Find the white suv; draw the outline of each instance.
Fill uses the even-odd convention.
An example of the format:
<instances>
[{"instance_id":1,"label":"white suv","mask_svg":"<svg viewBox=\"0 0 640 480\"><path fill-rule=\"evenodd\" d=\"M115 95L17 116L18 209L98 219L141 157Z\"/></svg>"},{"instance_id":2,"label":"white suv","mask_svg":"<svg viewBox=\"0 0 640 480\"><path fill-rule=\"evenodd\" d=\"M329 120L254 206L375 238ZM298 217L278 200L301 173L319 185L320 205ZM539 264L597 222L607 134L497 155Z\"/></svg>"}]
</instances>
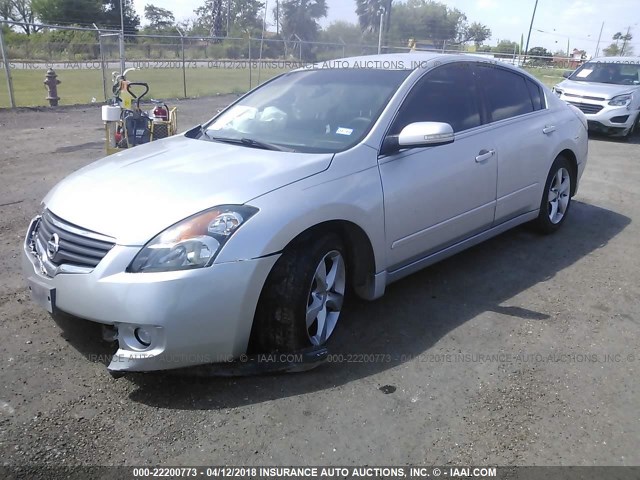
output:
<instances>
[{"instance_id":1,"label":"white suv","mask_svg":"<svg viewBox=\"0 0 640 480\"><path fill-rule=\"evenodd\" d=\"M586 63L572 73L566 75L567 79L554 87L553 91L563 100L579 108L587 117L590 130L617 136L629 137L635 130L639 122L640 114L640 57L606 57L594 59Z\"/></svg>"}]
</instances>

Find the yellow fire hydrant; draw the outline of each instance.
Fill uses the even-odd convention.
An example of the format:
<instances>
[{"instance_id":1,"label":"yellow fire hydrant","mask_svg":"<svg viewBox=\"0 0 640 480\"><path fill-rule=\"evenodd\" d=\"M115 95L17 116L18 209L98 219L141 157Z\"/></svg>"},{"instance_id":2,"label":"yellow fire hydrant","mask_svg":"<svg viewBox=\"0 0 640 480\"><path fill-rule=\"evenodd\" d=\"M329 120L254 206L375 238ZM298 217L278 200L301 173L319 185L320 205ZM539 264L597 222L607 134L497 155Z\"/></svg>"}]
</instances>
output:
<instances>
[{"instance_id":1,"label":"yellow fire hydrant","mask_svg":"<svg viewBox=\"0 0 640 480\"><path fill-rule=\"evenodd\" d=\"M58 106L58 101L61 99L58 97L57 86L62 82L57 79L57 75L53 69L49 68L46 73L45 78L44 84L47 89L48 93L46 98L49 102L50 106Z\"/></svg>"}]
</instances>

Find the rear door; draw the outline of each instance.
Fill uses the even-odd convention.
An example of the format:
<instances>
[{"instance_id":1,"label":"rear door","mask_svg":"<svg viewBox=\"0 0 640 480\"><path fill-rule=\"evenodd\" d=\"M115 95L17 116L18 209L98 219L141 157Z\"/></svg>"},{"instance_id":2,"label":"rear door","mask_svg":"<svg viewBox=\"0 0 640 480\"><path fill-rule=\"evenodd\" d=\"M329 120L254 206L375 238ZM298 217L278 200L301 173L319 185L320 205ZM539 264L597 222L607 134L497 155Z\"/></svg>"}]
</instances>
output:
<instances>
[{"instance_id":1,"label":"rear door","mask_svg":"<svg viewBox=\"0 0 640 480\"><path fill-rule=\"evenodd\" d=\"M515 71L496 65L487 63L478 66L479 79L486 102L488 120L492 127L492 136L496 145L498 169L495 225L499 224L525 213L536 210L540 207L542 180L546 178L546 170L550 164L557 141L556 123L553 114L546 107L544 94L537 83Z\"/></svg>"}]
</instances>

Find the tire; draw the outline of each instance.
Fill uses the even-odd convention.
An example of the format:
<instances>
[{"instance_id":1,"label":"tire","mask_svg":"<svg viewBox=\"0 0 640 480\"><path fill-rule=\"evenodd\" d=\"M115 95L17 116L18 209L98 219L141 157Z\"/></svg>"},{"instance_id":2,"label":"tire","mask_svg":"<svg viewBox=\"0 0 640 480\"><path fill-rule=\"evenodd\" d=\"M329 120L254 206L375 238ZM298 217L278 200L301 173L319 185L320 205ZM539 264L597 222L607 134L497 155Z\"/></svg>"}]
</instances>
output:
<instances>
[{"instance_id":1,"label":"tire","mask_svg":"<svg viewBox=\"0 0 640 480\"><path fill-rule=\"evenodd\" d=\"M250 353L291 352L314 346L323 345L335 330L343 304L346 288L346 251L340 238L334 234L326 234L286 250L274 266L267 279L259 300L254 320L249 349ZM323 272L328 281L322 284Z\"/></svg>"},{"instance_id":2,"label":"tire","mask_svg":"<svg viewBox=\"0 0 640 480\"><path fill-rule=\"evenodd\" d=\"M640 113L638 113L632 127L630 129L624 137L625 140L630 140L637 131L638 130L638 126L640 123Z\"/></svg>"},{"instance_id":3,"label":"tire","mask_svg":"<svg viewBox=\"0 0 640 480\"><path fill-rule=\"evenodd\" d=\"M575 176L573 168L569 160L562 156L558 156L554 162L551 168L546 181L541 201L539 215L532 223L535 229L542 233L547 234L553 233L559 229L565 221L571 206L571 196L574 189Z\"/></svg>"}]
</instances>

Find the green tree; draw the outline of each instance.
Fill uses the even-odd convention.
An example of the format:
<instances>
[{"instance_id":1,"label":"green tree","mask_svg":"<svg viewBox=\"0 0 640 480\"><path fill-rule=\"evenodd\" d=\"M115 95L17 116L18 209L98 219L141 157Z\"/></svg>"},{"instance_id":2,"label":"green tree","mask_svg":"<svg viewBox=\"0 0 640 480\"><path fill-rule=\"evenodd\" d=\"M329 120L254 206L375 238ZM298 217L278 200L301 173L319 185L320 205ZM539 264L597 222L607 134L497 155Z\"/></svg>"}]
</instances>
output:
<instances>
[{"instance_id":1,"label":"green tree","mask_svg":"<svg viewBox=\"0 0 640 480\"><path fill-rule=\"evenodd\" d=\"M12 20L11 16L12 12L12 1L10 0L0 0L0 19L7 20Z\"/></svg>"},{"instance_id":2,"label":"green tree","mask_svg":"<svg viewBox=\"0 0 640 480\"><path fill-rule=\"evenodd\" d=\"M508 40L500 40L496 46L492 49L496 57L501 58L507 58L511 57L515 54L520 54L520 48L517 42Z\"/></svg>"},{"instance_id":3,"label":"green tree","mask_svg":"<svg viewBox=\"0 0 640 480\"><path fill-rule=\"evenodd\" d=\"M466 15L456 8L451 8L444 4L433 0L409 0L405 3L400 3L394 6L390 30L390 38L405 45L410 38L422 41L429 40L435 48L441 48L445 43L451 43L460 38L466 24Z\"/></svg>"},{"instance_id":4,"label":"green tree","mask_svg":"<svg viewBox=\"0 0 640 480\"><path fill-rule=\"evenodd\" d=\"M149 31L159 32L168 30L175 26L175 16L171 11L148 3L144 8L144 15L149 23Z\"/></svg>"},{"instance_id":5,"label":"green tree","mask_svg":"<svg viewBox=\"0 0 640 480\"><path fill-rule=\"evenodd\" d=\"M629 51L630 46L629 43L633 38L633 35L630 33L628 33L621 37L621 39L624 42L620 53L621 56L628 56L632 54Z\"/></svg>"},{"instance_id":6,"label":"green tree","mask_svg":"<svg viewBox=\"0 0 640 480\"><path fill-rule=\"evenodd\" d=\"M291 46L291 42L302 40L302 44L299 45L304 60L312 60L314 55L312 46L308 42L312 42L317 40L319 36L320 28L318 20L326 16L328 8L325 0L282 0L280 6L280 23L283 38L288 41L287 47Z\"/></svg>"},{"instance_id":7,"label":"green tree","mask_svg":"<svg viewBox=\"0 0 640 480\"><path fill-rule=\"evenodd\" d=\"M619 56L620 54L620 48L616 43L612 43L607 47L603 49L603 51L604 55L608 57L615 56Z\"/></svg>"},{"instance_id":8,"label":"green tree","mask_svg":"<svg viewBox=\"0 0 640 480\"><path fill-rule=\"evenodd\" d=\"M527 55L529 58L529 63L532 65L547 65L551 63L553 59L552 53L543 47L534 47L529 49ZM564 56L566 57L566 51Z\"/></svg>"},{"instance_id":9,"label":"green tree","mask_svg":"<svg viewBox=\"0 0 640 480\"><path fill-rule=\"evenodd\" d=\"M618 46L620 38L621 40L623 36L622 32L618 32L613 35L612 39L615 40L615 45Z\"/></svg>"},{"instance_id":10,"label":"green tree","mask_svg":"<svg viewBox=\"0 0 640 480\"><path fill-rule=\"evenodd\" d=\"M223 0L205 0L205 4L193 11L196 15L195 28L207 32L210 36L220 37L224 36L225 32L223 32Z\"/></svg>"},{"instance_id":11,"label":"green tree","mask_svg":"<svg viewBox=\"0 0 640 480\"><path fill-rule=\"evenodd\" d=\"M204 4L194 11L197 17L195 23L196 29L217 37L228 36L234 34L239 34L254 33L262 28L262 24L260 12L264 7L264 2L257 0L205 0ZM229 25L229 31L227 31L227 25Z\"/></svg>"},{"instance_id":12,"label":"green tree","mask_svg":"<svg viewBox=\"0 0 640 480\"><path fill-rule=\"evenodd\" d=\"M381 13L386 6L387 2L386 0L356 0L356 14L357 14L360 27L363 33L367 34L376 33L379 29Z\"/></svg>"},{"instance_id":13,"label":"green tree","mask_svg":"<svg viewBox=\"0 0 640 480\"><path fill-rule=\"evenodd\" d=\"M321 32L321 37L322 41L330 43L343 43L347 45L355 45L362 42L362 34L359 26L349 22L339 20L332 23Z\"/></svg>"},{"instance_id":14,"label":"green tree","mask_svg":"<svg viewBox=\"0 0 640 480\"><path fill-rule=\"evenodd\" d=\"M459 39L461 43L465 43L473 41L476 47L480 47L484 42L491 37L492 32L487 26L482 24L478 22L474 22L468 26L465 25L462 29L460 39Z\"/></svg>"},{"instance_id":15,"label":"green tree","mask_svg":"<svg viewBox=\"0 0 640 480\"><path fill-rule=\"evenodd\" d=\"M121 24L120 15L120 0L31 0L31 6L33 13L45 23L60 25L76 24L81 25L90 25L94 23L107 28L120 29ZM122 0L124 4L124 27L125 33L136 33L140 24L140 20L133 7L133 0Z\"/></svg>"},{"instance_id":16,"label":"green tree","mask_svg":"<svg viewBox=\"0 0 640 480\"><path fill-rule=\"evenodd\" d=\"M101 22L103 13L103 6L101 0L32 0L32 8L35 15L45 23L57 25L74 24L89 25L93 22Z\"/></svg>"},{"instance_id":17,"label":"green tree","mask_svg":"<svg viewBox=\"0 0 640 480\"><path fill-rule=\"evenodd\" d=\"M35 14L33 10L31 0L0 0L0 18L17 22L23 23L26 25L19 25L26 35L37 32L38 28L32 25L35 21Z\"/></svg>"},{"instance_id":18,"label":"green tree","mask_svg":"<svg viewBox=\"0 0 640 480\"><path fill-rule=\"evenodd\" d=\"M133 0L103 0L103 11L99 23L109 28L119 29L121 25L121 19L120 6L122 1L123 7L124 30L126 34L136 34L140 25L140 17L137 15L133 6Z\"/></svg>"},{"instance_id":19,"label":"green tree","mask_svg":"<svg viewBox=\"0 0 640 480\"><path fill-rule=\"evenodd\" d=\"M356 0L356 12L363 37L371 41L376 40L379 32L380 24L380 17L384 11L386 17L383 26L383 43L387 43L389 38L389 34L391 22L391 17L393 0Z\"/></svg>"}]
</instances>

